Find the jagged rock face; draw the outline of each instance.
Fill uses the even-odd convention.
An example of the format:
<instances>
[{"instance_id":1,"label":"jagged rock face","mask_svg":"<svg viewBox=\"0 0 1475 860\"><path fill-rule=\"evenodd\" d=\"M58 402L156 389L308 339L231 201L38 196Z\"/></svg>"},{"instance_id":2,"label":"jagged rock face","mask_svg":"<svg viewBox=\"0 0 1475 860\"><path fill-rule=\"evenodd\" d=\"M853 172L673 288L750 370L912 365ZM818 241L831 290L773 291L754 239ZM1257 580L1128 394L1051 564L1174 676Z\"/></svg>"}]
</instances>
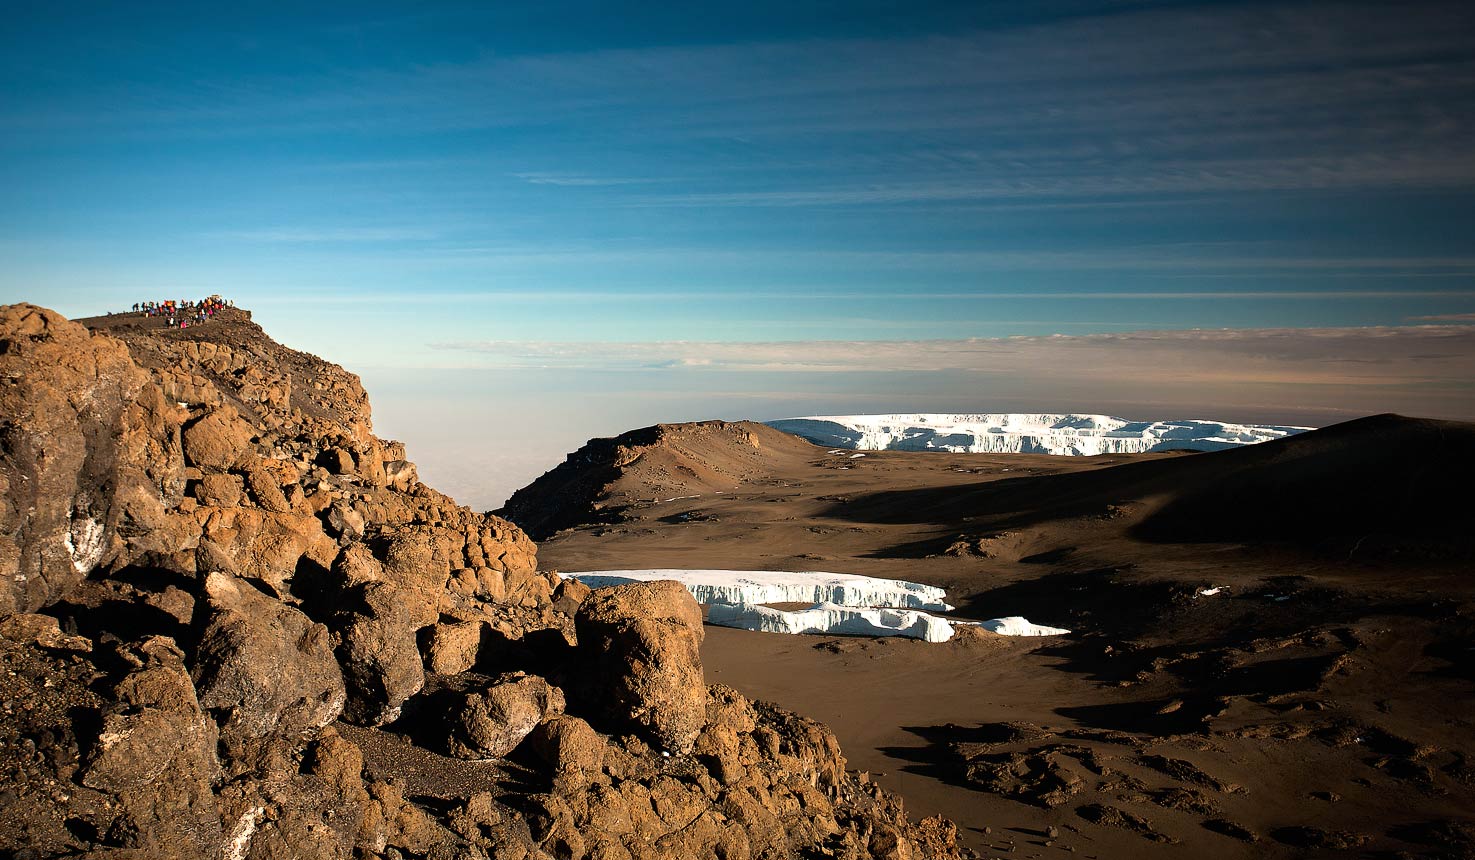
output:
<instances>
[{"instance_id":1,"label":"jagged rock face","mask_svg":"<svg viewBox=\"0 0 1475 860\"><path fill-rule=\"evenodd\" d=\"M599 593L536 568L536 546L511 522L466 510L418 481L401 445L372 436L367 399L356 377L323 361L276 345L237 310L187 330L162 329L126 316L93 319L94 333L38 307L0 307L0 698L8 707L0 721L0 856L147 856L152 858L599 857L785 857L822 850L830 856L957 857L942 824L911 825L894 801L847 775L832 736L821 727L702 683L700 614L684 588L663 582ZM533 768L507 780L506 755ZM432 778L413 787L388 776L414 778L422 766Z\"/></svg>"},{"instance_id":2,"label":"jagged rock face","mask_svg":"<svg viewBox=\"0 0 1475 860\"><path fill-rule=\"evenodd\" d=\"M688 591L677 582L634 583L596 591L580 605L575 621L579 642L579 658L591 667L581 691L584 698L617 724L631 721L662 750L687 753L706 724L706 689L700 661L700 646L703 636L701 611Z\"/></svg>"},{"instance_id":3,"label":"jagged rock face","mask_svg":"<svg viewBox=\"0 0 1475 860\"><path fill-rule=\"evenodd\" d=\"M109 338L93 337L87 329L50 311L27 304L0 308L0 510L0 613L33 611L60 598L98 566L123 564L151 547L151 539L165 529L165 508L178 500L183 484L178 429L180 413L131 359L125 346Z\"/></svg>"}]
</instances>

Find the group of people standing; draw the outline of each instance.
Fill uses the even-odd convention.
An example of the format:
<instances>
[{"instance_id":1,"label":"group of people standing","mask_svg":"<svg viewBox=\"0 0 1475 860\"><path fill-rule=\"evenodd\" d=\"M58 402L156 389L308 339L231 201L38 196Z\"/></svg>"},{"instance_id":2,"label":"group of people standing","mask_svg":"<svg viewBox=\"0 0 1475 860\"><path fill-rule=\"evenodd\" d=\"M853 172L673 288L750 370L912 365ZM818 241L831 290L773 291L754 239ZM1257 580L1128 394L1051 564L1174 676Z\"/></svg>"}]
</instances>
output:
<instances>
[{"instance_id":1,"label":"group of people standing","mask_svg":"<svg viewBox=\"0 0 1475 860\"><path fill-rule=\"evenodd\" d=\"M191 325L198 325L210 321L222 309L234 306L233 302L218 295L214 295L198 301L180 300L149 301L136 303L132 306L133 312L142 312L146 317L166 319L169 327L187 328Z\"/></svg>"}]
</instances>

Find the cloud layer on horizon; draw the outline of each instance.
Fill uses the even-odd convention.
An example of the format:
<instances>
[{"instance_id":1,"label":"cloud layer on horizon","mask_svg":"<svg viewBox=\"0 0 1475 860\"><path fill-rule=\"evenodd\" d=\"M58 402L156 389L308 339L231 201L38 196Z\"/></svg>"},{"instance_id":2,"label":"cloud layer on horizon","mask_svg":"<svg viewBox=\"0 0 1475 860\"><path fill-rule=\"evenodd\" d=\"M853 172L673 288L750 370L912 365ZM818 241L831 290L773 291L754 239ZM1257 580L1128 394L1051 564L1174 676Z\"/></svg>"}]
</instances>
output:
<instances>
[{"instance_id":1,"label":"cloud layer on horizon","mask_svg":"<svg viewBox=\"0 0 1475 860\"><path fill-rule=\"evenodd\" d=\"M657 371L687 374L941 374L1016 391L1025 386L1065 404L1073 398L1199 408L1217 402L1236 410L1357 413L1388 411L1475 421L1475 326L1446 324L1391 327L1142 331L1091 335L919 341L807 341L751 343L674 342L646 343L546 343L493 341L434 344L442 352L465 354L481 365L505 370Z\"/></svg>"}]
</instances>

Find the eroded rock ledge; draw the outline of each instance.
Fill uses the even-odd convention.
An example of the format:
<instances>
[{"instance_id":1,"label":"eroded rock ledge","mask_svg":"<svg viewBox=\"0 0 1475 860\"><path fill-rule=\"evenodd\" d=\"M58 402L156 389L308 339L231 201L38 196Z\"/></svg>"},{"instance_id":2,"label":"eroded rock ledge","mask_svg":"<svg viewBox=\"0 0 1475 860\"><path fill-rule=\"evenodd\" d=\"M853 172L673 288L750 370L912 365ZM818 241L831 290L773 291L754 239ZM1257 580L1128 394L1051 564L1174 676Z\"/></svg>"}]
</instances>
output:
<instances>
[{"instance_id":1,"label":"eroded rock ledge","mask_svg":"<svg viewBox=\"0 0 1475 860\"><path fill-rule=\"evenodd\" d=\"M402 446L373 436L367 399L355 375L270 341L244 311L226 310L207 326L171 331L123 314L76 323L31 304L0 309L0 855L22 857L491 857L495 858L788 857L961 857L949 822L908 820L898 800L849 774L834 738L823 726L704 682L699 660L700 614L683 588L656 583L622 586L589 599L588 588L537 568L534 544L514 524L464 508L419 482Z\"/></svg>"}]
</instances>

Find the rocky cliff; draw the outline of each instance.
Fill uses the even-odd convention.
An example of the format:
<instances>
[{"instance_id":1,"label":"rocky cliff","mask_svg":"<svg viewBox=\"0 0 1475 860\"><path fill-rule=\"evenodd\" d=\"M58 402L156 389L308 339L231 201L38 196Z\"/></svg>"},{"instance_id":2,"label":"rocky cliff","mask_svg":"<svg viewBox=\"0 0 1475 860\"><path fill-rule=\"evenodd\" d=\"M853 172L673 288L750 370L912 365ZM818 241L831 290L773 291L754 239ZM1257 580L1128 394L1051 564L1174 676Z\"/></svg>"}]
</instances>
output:
<instances>
[{"instance_id":1,"label":"rocky cliff","mask_svg":"<svg viewBox=\"0 0 1475 860\"><path fill-rule=\"evenodd\" d=\"M242 311L228 310L206 325L178 331L129 314L72 322L37 306L0 309L0 856L153 858L408 857L578 858L709 857L957 857L951 825L938 819L910 823L897 801L849 772L832 735L823 726L704 682L698 651L703 632L697 607L679 585L639 584L595 593L537 567L534 544L509 521L468 510L419 482L402 446L373 436L367 399L355 375L274 343Z\"/></svg>"}]
</instances>

